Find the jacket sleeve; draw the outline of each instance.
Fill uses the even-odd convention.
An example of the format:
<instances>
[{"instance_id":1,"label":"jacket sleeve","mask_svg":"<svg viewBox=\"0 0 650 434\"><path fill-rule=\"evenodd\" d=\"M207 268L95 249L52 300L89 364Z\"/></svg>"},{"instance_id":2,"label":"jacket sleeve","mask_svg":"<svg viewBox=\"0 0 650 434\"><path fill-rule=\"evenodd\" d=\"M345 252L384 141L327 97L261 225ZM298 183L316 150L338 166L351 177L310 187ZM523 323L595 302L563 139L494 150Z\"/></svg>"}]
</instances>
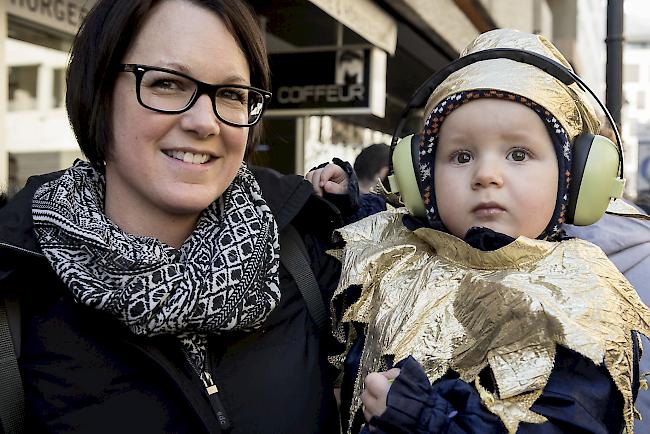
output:
<instances>
[{"instance_id":1,"label":"jacket sleeve","mask_svg":"<svg viewBox=\"0 0 650 434\"><path fill-rule=\"evenodd\" d=\"M344 222L346 224L356 221L352 219L358 212L360 204L360 196L358 182L356 175L351 165L346 161L341 160L337 158L333 158L332 162L338 166L347 174L348 180L348 185L346 193L340 194L336 194L325 192L323 198L333 204L340 212ZM317 167L322 167L322 165Z\"/></svg>"},{"instance_id":2,"label":"jacket sleeve","mask_svg":"<svg viewBox=\"0 0 650 434\"><path fill-rule=\"evenodd\" d=\"M482 406L478 392L467 383L459 379L442 379L430 384L421 366L410 356L395 367L401 367L401 372L391 387L387 399L387 410L379 417L373 417L369 424L377 428L376 433L451 433L455 434L474 433L505 433L506 429L498 418ZM570 350L558 347L555 366L543 393L530 409L548 418L544 424L520 424L517 434L545 434L568 433L619 434L623 427L623 400L606 370L603 366L597 366L589 360Z\"/></svg>"},{"instance_id":3,"label":"jacket sleeve","mask_svg":"<svg viewBox=\"0 0 650 434\"><path fill-rule=\"evenodd\" d=\"M592 433L596 434L621 433L624 425L623 412L623 399L604 366L597 366L588 359L570 350L558 346L554 367L543 393L530 410L547 417L548 422L541 424L522 424L517 433L523 434L552 433Z\"/></svg>"},{"instance_id":4,"label":"jacket sleeve","mask_svg":"<svg viewBox=\"0 0 650 434\"><path fill-rule=\"evenodd\" d=\"M456 434L473 433L497 434L505 432L505 428L498 418L482 406L478 392L467 383L459 379L443 379L431 384L421 366L411 356L394 366L401 369L400 375L396 378L391 387L387 399L387 410L379 417L373 417L369 423L375 428L374 432L379 434L406 433L452 433ZM370 432L366 426L365 432Z\"/></svg>"}]
</instances>

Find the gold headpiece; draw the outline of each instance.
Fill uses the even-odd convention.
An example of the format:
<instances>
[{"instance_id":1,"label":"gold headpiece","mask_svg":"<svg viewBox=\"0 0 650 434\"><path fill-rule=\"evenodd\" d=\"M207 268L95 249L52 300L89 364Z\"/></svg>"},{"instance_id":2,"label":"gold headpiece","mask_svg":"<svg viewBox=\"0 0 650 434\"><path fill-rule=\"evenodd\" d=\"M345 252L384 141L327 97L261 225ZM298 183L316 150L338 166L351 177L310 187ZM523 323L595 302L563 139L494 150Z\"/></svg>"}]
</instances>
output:
<instances>
[{"instance_id":1,"label":"gold headpiece","mask_svg":"<svg viewBox=\"0 0 650 434\"><path fill-rule=\"evenodd\" d=\"M482 89L492 89L510 92L528 98L545 108L557 118L565 129L571 141L582 132L598 133L600 124L592 105L587 99L587 94L575 84L568 86L549 74L534 66L504 58L479 61L471 64L451 74L434 90L426 105L425 114L428 115L434 107L448 96L463 91ZM483 50L497 48L510 48L531 51L545 56L571 69L570 64L551 42L541 35L535 35L510 29L496 29L480 35L461 53L461 57Z\"/></svg>"}]
</instances>

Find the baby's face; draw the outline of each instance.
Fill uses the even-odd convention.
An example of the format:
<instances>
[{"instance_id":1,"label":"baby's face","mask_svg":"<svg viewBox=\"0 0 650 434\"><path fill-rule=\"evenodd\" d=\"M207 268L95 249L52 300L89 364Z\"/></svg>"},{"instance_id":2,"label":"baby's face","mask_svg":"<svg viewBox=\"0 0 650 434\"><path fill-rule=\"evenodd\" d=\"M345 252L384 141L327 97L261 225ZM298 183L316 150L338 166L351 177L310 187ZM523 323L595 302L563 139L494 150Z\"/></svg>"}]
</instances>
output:
<instances>
[{"instance_id":1,"label":"baby's face","mask_svg":"<svg viewBox=\"0 0 650 434\"><path fill-rule=\"evenodd\" d=\"M520 103L495 99L482 98L465 104L451 112L441 126L436 154L434 173L436 203L442 221L453 235L463 238L468 229L475 226L486 227L513 237L523 236L534 238L540 235L549 223L555 208L558 180L558 164L552 141L542 121L534 111Z\"/></svg>"}]
</instances>

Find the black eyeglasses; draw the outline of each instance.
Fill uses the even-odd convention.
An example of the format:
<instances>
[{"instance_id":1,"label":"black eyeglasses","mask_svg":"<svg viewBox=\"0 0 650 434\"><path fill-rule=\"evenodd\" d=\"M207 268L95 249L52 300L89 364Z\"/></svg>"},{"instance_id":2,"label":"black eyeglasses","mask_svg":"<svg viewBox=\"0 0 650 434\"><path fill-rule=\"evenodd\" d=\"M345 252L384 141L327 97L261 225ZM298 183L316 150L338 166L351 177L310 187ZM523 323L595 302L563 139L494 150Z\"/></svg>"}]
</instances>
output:
<instances>
[{"instance_id":1,"label":"black eyeglasses","mask_svg":"<svg viewBox=\"0 0 650 434\"><path fill-rule=\"evenodd\" d=\"M215 115L225 124L238 127L248 127L257 124L272 94L265 90L243 85L213 85L202 82L191 77L173 70L138 64L121 64L121 71L134 73L136 80L136 92L138 101L143 107L160 113L177 114L189 110L201 95L206 94L211 98Z\"/></svg>"}]
</instances>

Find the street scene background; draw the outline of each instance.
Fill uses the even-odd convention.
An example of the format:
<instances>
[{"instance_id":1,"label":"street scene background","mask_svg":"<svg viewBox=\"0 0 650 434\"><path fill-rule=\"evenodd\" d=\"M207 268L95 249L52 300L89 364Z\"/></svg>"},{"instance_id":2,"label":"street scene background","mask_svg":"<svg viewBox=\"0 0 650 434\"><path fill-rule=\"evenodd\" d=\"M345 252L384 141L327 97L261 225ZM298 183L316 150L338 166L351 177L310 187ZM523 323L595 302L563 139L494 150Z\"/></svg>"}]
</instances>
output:
<instances>
[{"instance_id":1,"label":"street scene background","mask_svg":"<svg viewBox=\"0 0 650 434\"><path fill-rule=\"evenodd\" d=\"M265 117L265 139L255 147L253 162L287 173L302 173L335 156L352 162L363 148L374 143L389 143L406 102L420 83L458 55L464 46L481 32L499 27L509 27L545 35L563 52L576 71L605 102L608 79L606 72L608 4L606 0L429 0L255 0L251 2L265 30L273 74L273 100ZM77 158L82 158L65 114L65 71L72 37L94 0L1 0L0 46L0 133L0 185L10 196L22 187L29 176L67 167ZM650 25L650 3L646 0L621 0L624 10L621 73L621 96L620 126L625 146L626 197L641 201L650 194Z\"/></svg>"}]
</instances>

